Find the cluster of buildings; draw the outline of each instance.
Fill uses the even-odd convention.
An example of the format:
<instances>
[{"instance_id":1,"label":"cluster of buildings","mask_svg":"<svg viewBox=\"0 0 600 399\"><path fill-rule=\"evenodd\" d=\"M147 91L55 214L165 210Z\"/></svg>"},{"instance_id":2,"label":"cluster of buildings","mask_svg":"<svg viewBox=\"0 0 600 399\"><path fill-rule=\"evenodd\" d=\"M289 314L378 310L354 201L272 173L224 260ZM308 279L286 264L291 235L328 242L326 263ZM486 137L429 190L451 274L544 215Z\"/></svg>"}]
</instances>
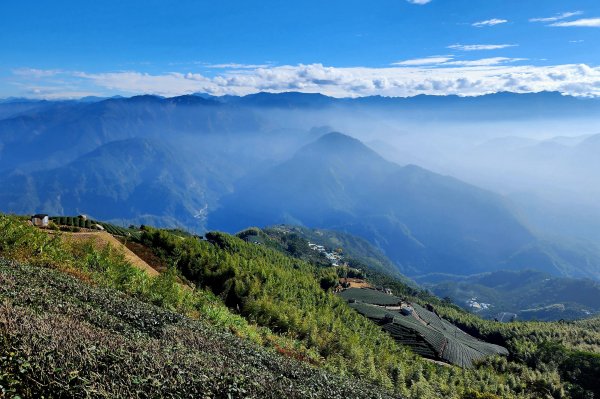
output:
<instances>
[{"instance_id":1,"label":"cluster of buildings","mask_svg":"<svg viewBox=\"0 0 600 399\"><path fill-rule=\"evenodd\" d=\"M467 301L467 306L472 310L477 312L478 311L486 310L490 308L491 304L487 303L479 302L475 296Z\"/></svg>"},{"instance_id":2,"label":"cluster of buildings","mask_svg":"<svg viewBox=\"0 0 600 399\"><path fill-rule=\"evenodd\" d=\"M315 251L317 251L325 255L326 258L331 262L332 266L339 266L341 262L342 258L343 257L339 254L335 252L328 252L324 246L316 244L309 242L308 244L311 249Z\"/></svg>"}]
</instances>

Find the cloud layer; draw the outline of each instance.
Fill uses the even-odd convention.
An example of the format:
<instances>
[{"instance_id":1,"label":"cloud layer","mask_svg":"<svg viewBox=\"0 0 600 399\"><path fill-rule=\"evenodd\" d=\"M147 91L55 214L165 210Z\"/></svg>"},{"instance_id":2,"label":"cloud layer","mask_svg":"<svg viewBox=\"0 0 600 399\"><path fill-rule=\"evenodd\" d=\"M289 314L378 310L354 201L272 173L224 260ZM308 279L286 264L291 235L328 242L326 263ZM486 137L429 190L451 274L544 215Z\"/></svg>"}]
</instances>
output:
<instances>
[{"instance_id":1,"label":"cloud layer","mask_svg":"<svg viewBox=\"0 0 600 399\"><path fill-rule=\"evenodd\" d=\"M514 44L473 44L469 45L459 44L449 45L448 48L451 49L463 51L472 51L491 50L495 50L508 48L518 46Z\"/></svg>"},{"instance_id":2,"label":"cloud layer","mask_svg":"<svg viewBox=\"0 0 600 399\"><path fill-rule=\"evenodd\" d=\"M381 68L355 67L331 67L320 64L278 66L263 68L224 71L219 75L211 77L198 73L171 72L162 74L150 74L133 71L123 71L99 73L64 71L45 72L33 69L16 70L12 82L22 88L22 96L44 98L79 97L85 95L116 95L153 94L165 96L173 96L201 92L217 95L243 95L260 91L279 92L289 91L318 92L337 97L350 97L374 95L395 96L412 96L421 94L473 96L505 91L520 92L558 91L565 94L581 96L600 96L600 67L592 67L582 64L548 66L508 65L518 59L498 57L472 61L452 61L447 57L439 67L412 61L396 66Z\"/></svg>"},{"instance_id":3,"label":"cloud layer","mask_svg":"<svg viewBox=\"0 0 600 399\"><path fill-rule=\"evenodd\" d=\"M600 18L582 18L584 19L579 19L571 21L566 21L556 22L550 25L556 27L600 27Z\"/></svg>"},{"instance_id":4,"label":"cloud layer","mask_svg":"<svg viewBox=\"0 0 600 399\"><path fill-rule=\"evenodd\" d=\"M453 56L432 56L430 57L413 59L395 62L391 65L404 66L414 66L433 65L437 65L445 63L449 61L453 60Z\"/></svg>"},{"instance_id":5,"label":"cloud layer","mask_svg":"<svg viewBox=\"0 0 600 399\"><path fill-rule=\"evenodd\" d=\"M506 23L509 22L507 21L509 20L493 18L495 19L491 19L473 23L472 26L479 27L493 26Z\"/></svg>"},{"instance_id":6,"label":"cloud layer","mask_svg":"<svg viewBox=\"0 0 600 399\"><path fill-rule=\"evenodd\" d=\"M532 22L553 22L566 19L571 17L576 16L583 14L583 12L581 11L575 11L571 12L565 12L551 17L537 18L533 18L528 21Z\"/></svg>"}]
</instances>

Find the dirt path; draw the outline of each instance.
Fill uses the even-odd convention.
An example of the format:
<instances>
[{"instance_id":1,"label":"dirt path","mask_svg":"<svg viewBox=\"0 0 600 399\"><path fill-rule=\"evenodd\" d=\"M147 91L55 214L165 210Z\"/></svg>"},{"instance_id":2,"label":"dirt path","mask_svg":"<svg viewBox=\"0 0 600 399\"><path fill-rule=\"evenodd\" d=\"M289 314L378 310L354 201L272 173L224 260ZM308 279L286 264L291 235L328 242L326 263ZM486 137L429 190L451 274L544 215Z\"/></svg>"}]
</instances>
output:
<instances>
[{"instance_id":1,"label":"dirt path","mask_svg":"<svg viewBox=\"0 0 600 399\"><path fill-rule=\"evenodd\" d=\"M105 232L83 232L79 233L61 232L63 239L71 241L86 241L91 239L97 248L102 248L108 245L123 252L127 261L136 267L147 272L151 276L156 276L160 273L153 268L109 233Z\"/></svg>"}]
</instances>

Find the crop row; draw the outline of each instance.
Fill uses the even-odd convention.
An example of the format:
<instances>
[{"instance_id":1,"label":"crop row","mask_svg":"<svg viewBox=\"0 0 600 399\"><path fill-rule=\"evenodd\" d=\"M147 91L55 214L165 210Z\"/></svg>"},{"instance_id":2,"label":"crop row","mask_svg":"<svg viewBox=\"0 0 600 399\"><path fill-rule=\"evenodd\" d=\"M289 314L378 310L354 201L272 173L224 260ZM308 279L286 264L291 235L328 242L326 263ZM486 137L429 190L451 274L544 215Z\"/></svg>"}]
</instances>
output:
<instances>
[{"instance_id":1,"label":"crop row","mask_svg":"<svg viewBox=\"0 0 600 399\"><path fill-rule=\"evenodd\" d=\"M92 220L77 216L76 217L68 216L56 216L49 218L55 223L60 226L65 226L78 228L97 229L97 225L101 227L110 234L118 236L130 237L139 240L141 236L138 230L136 230L118 226L113 224Z\"/></svg>"}]
</instances>

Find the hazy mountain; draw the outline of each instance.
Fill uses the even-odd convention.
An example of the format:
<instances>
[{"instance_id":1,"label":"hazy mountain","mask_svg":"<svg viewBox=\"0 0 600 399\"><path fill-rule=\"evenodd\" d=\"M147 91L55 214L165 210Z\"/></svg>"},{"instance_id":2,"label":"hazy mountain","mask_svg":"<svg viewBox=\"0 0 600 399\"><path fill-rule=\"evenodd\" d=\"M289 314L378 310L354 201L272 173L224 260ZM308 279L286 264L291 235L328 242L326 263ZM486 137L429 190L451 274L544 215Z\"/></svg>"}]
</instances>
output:
<instances>
[{"instance_id":1,"label":"hazy mountain","mask_svg":"<svg viewBox=\"0 0 600 399\"><path fill-rule=\"evenodd\" d=\"M417 280L438 295L444 297L449 297L456 303L465 308L487 317L494 317L501 312L509 312L517 314L519 319L557 320L583 318L600 312L600 283L591 280L554 277L545 273L529 270L523 271L501 271L466 277L462 278L432 275ZM427 281L436 281L428 284Z\"/></svg>"},{"instance_id":2,"label":"hazy mountain","mask_svg":"<svg viewBox=\"0 0 600 399\"><path fill-rule=\"evenodd\" d=\"M592 212L583 206L583 191L593 192L597 162L596 137L582 134L545 141L526 135L493 141L471 153L457 151L451 140L465 141L470 149L474 141L485 142L486 129L499 123L498 118L553 120L590 112L599 107L599 100L582 100L551 93L523 95L503 93L475 98L440 97L336 99L318 94L286 93L261 93L242 97L193 95L168 98L149 96L71 101L10 101L0 104L0 182L6 189L0 195L0 207L7 212L89 213L97 218L122 222L145 221L203 229L208 215L211 227L233 231L255 225L286 223L341 230L365 238L385 252L404 272L412 275L435 271L466 274L497 269L534 267L559 275L598 276L598 251L587 243L565 240L562 235L587 238L599 231ZM560 190L575 189L565 202L556 202L546 193L502 189L502 180L532 188L538 184L534 171L542 171L550 180L568 176L569 185L561 184ZM447 157L464 158L465 169L482 177L468 182L511 196L519 211L504 197L444 175L462 176L460 168L437 168ZM338 134L317 138L339 127L366 142L397 164L386 160L360 142ZM500 178L491 178L477 160L496 165ZM424 144L440 142L437 148L427 151ZM532 161L526 167L518 162L519 158ZM468 121L457 126L456 119ZM149 200L163 204L146 205Z\"/></svg>"},{"instance_id":3,"label":"hazy mountain","mask_svg":"<svg viewBox=\"0 0 600 399\"><path fill-rule=\"evenodd\" d=\"M552 236L563 235L592 241L600 245L600 208L598 200L600 196L600 157L600 134L568 137L556 137L548 139L537 139L517 137L503 137L489 140L458 155L458 167L454 168L452 174L460 177L474 184L501 192L508 196L523 210L532 226L541 233Z\"/></svg>"},{"instance_id":4,"label":"hazy mountain","mask_svg":"<svg viewBox=\"0 0 600 399\"><path fill-rule=\"evenodd\" d=\"M51 103L47 101L35 101L23 99L9 99L7 100L0 100L0 119L10 118L21 113L28 112L37 109L43 108L49 106Z\"/></svg>"},{"instance_id":5,"label":"hazy mountain","mask_svg":"<svg viewBox=\"0 0 600 399\"><path fill-rule=\"evenodd\" d=\"M44 168L48 165L57 165L65 161L73 160L79 156L111 141L140 137L166 140L180 138L185 135L200 136L210 134L217 134L221 135L234 132L261 131L260 123L252 112L240 110L220 111L214 108L221 106L217 102L194 96L185 96L168 99L147 95L128 98L110 99L92 103L68 102L22 114L0 121L0 170L35 165L36 168Z\"/></svg>"},{"instance_id":6,"label":"hazy mountain","mask_svg":"<svg viewBox=\"0 0 600 399\"><path fill-rule=\"evenodd\" d=\"M209 216L209 227L235 231L250 225L263 225L271 223L293 223L346 231L366 238L377 245L407 273L439 271L462 274L494 269L507 262L517 262L516 258L531 248L537 248L538 240L522 223L508 202L499 196L449 177L436 174L415 166L402 167L385 160L357 140L338 133L332 133L301 149L292 159L276 166L259 176L252 176L239 185L235 193L222 200L223 207ZM539 268L557 273L563 273L551 260L539 257L531 260ZM580 273L576 269L564 273Z\"/></svg>"},{"instance_id":7,"label":"hazy mountain","mask_svg":"<svg viewBox=\"0 0 600 399\"><path fill-rule=\"evenodd\" d=\"M174 225L201 228L207 206L214 204L218 193L226 191L225 183L218 180L218 175L210 171L208 165L197 164L193 167L163 143L145 139L129 139L108 143L60 168L26 174L14 173L0 180L0 184L5 188L0 194L0 201L5 209L18 213L29 213L36 209L55 215L79 213L89 214L97 218L127 222L152 222L161 225Z\"/></svg>"},{"instance_id":8,"label":"hazy mountain","mask_svg":"<svg viewBox=\"0 0 600 399\"><path fill-rule=\"evenodd\" d=\"M317 93L304 93L294 92L280 93L276 94L272 93L260 92L261 93L251 94L243 97L229 96L223 97L221 101L228 103L242 104L246 106L276 108L286 108L290 109L297 108L311 108L331 106L341 102L340 100Z\"/></svg>"}]
</instances>

